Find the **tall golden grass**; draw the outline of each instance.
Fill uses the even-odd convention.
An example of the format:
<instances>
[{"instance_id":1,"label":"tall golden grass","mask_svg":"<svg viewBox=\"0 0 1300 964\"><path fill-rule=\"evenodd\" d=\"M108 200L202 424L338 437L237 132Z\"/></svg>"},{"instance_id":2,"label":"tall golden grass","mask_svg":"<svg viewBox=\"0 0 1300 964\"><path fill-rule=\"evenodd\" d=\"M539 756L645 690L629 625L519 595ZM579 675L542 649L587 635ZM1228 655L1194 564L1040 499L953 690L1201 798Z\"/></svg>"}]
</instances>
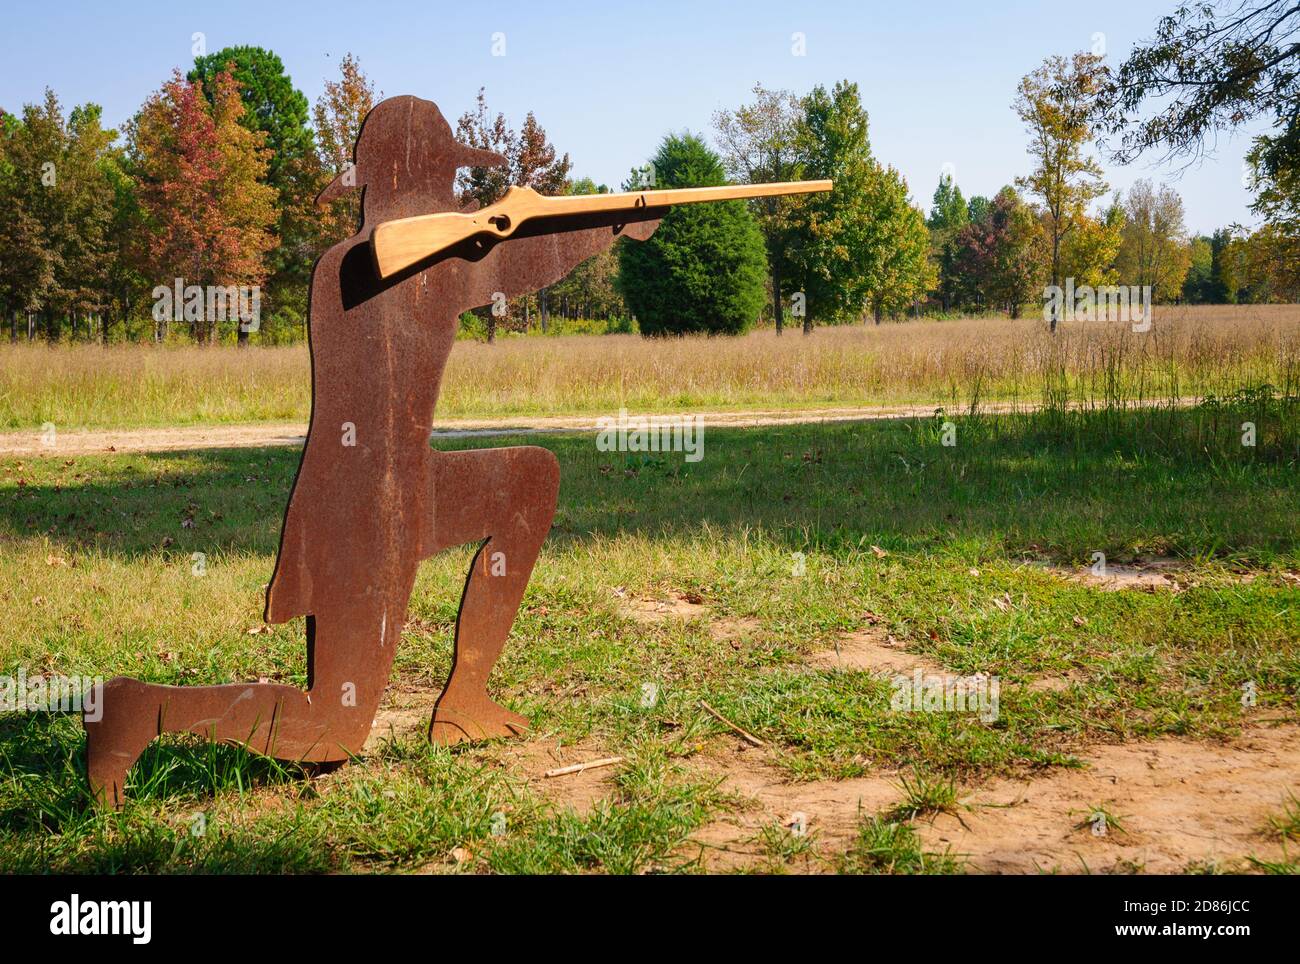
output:
<instances>
[{"instance_id":1,"label":"tall golden grass","mask_svg":"<svg viewBox=\"0 0 1300 964\"><path fill-rule=\"evenodd\" d=\"M1053 337L1040 319L970 319L816 329L811 337L760 331L742 337L653 340L621 335L514 338L492 345L458 341L447 368L439 411L440 418L640 411L752 409L921 404L963 409L985 402L1090 404L1229 393L1240 388L1269 384L1290 395L1300 391L1300 306L1158 307L1150 332L1135 333L1127 323L1066 322ZM144 346L34 346L0 345L0 426L26 429L49 421L66 428L306 420L310 410L309 362L305 346L248 349Z\"/></svg>"}]
</instances>

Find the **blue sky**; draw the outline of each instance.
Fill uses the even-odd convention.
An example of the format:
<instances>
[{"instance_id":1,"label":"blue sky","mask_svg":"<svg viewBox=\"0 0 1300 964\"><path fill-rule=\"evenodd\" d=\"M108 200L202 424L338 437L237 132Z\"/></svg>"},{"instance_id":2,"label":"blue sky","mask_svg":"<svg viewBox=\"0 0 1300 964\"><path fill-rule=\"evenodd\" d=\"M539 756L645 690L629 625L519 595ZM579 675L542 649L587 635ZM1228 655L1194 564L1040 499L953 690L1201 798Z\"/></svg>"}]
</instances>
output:
<instances>
[{"instance_id":1,"label":"blue sky","mask_svg":"<svg viewBox=\"0 0 1300 964\"><path fill-rule=\"evenodd\" d=\"M193 33L203 32L208 51L235 44L257 44L277 51L294 81L313 103L344 53L351 51L384 94L417 94L436 101L450 119L471 106L478 87L485 86L491 110L503 110L516 125L531 108L559 148L573 157L576 173L615 185L650 154L666 130L709 131L713 111L744 103L754 82L800 92L847 77L859 84L870 118L875 155L903 171L914 198L927 206L941 170L951 164L964 194L990 194L1029 168L1025 136L1010 106L1018 79L1050 54L1091 48L1100 33L1112 61L1150 32L1176 0L1097 0L1089 3L1011 2L773 3L640 2L636 3L358 3L173 3L73 3L15 5L6 12L0 43L0 105L12 111L53 86L66 106L92 100L104 105L107 122L120 126L175 67L189 68ZM1252 223L1241 175L1246 136L1219 142L1214 157L1182 173L1140 162L1125 169L1105 164L1112 189L1144 176L1171 181L1185 198L1189 228L1201 233L1231 222ZM792 34L805 35L806 55L792 54ZM505 56L492 55L495 33L505 34Z\"/></svg>"}]
</instances>

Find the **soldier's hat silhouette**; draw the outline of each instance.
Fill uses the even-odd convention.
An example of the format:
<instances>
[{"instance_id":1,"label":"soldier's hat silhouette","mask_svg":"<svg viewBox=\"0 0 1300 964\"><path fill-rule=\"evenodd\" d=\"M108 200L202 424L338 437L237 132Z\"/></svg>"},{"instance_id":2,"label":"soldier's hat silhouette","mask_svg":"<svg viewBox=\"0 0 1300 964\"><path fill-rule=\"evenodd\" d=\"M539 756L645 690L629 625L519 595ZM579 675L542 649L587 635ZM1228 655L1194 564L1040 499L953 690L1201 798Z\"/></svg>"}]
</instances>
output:
<instances>
[{"instance_id":1,"label":"soldier's hat silhouette","mask_svg":"<svg viewBox=\"0 0 1300 964\"><path fill-rule=\"evenodd\" d=\"M364 219L367 223L457 208L454 187L457 168L499 166L508 163L501 154L463 144L455 139L450 125L434 102L413 96L401 96L382 101L369 112L357 137L352 167L341 172L317 197L318 204L328 204L355 189L363 189Z\"/></svg>"}]
</instances>

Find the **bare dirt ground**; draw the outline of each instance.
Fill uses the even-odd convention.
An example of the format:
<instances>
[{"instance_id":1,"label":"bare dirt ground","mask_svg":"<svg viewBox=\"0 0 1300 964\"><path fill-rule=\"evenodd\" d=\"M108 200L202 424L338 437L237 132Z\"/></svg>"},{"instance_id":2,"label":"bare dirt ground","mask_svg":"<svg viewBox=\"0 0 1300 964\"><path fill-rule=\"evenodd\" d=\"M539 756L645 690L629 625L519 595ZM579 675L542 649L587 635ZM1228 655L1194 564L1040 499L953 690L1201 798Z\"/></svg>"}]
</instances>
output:
<instances>
[{"instance_id":1,"label":"bare dirt ground","mask_svg":"<svg viewBox=\"0 0 1300 964\"><path fill-rule=\"evenodd\" d=\"M119 430L57 430L52 435L36 430L0 433L0 455L48 455L67 456L116 452L142 452L221 448L303 445L308 425L293 422L173 427L160 427ZM933 416L936 404L910 406L826 408L802 410L763 410L687 413L678 414L702 417L704 426L718 428L737 428L800 424L872 421ZM591 432L598 431L596 416L528 416L440 421L430 437L437 439ZM1033 411L1039 406L1026 403L984 403L979 410L986 415ZM1182 399L1179 404L1193 404L1197 399Z\"/></svg>"},{"instance_id":2,"label":"bare dirt ground","mask_svg":"<svg viewBox=\"0 0 1300 964\"><path fill-rule=\"evenodd\" d=\"M962 787L956 812L919 817L914 823L927 851L958 856L973 873L1177 873L1201 870L1250 871L1252 858L1277 862L1285 857L1284 845L1265 828L1300 783L1300 727L1262 720L1227 742L1166 738L1145 742L1091 745L1076 754L1083 766L991 780ZM791 781L769 750L728 735L684 763L697 778L717 782L734 806L696 833L682 854L714 872L772 868L762 833L802 826L812 845L784 869L817 874L834 869L836 858L851 846L862 817L885 813L905 802L902 767L888 766L869 776L843 780ZM608 757L613 751L594 742L563 744L551 735L504 745L499 762L531 788L557 804L585 813L615 791L615 766L547 778L547 770ZM947 673L939 663L912 652L876 626L838 639L836 648L809 655L805 664L817 670ZM436 692L422 690L392 690L376 718L370 751L386 736L414 736L426 731ZM679 597L651 600L628 597L620 608L642 622L707 616L707 607ZM748 631L747 620L720 620L714 634L728 638ZM1054 688L1071 682L1065 677L1035 679L1030 688Z\"/></svg>"},{"instance_id":3,"label":"bare dirt ground","mask_svg":"<svg viewBox=\"0 0 1300 964\"><path fill-rule=\"evenodd\" d=\"M1221 744L1169 738L1143 743L1093 746L1079 755L1083 769L1057 770L1036 778L999 779L963 790L957 812L918 818L915 825L927 850L962 857L969 873L1176 873L1213 867L1229 871L1251 870L1250 859L1281 860L1283 844L1265 832L1268 818L1284 805L1300 771L1300 727L1252 728L1233 741ZM889 773L839 781L789 782L764 751L738 744L733 750L714 750L692 762L703 774L722 779L722 789L734 793L742 808L711 823L693 837L705 868L717 871L762 866L764 851L760 838L763 828L802 824L813 843L810 854L787 869L817 873L833 868L833 858L850 847L861 818L888 811L905 801L898 775Z\"/></svg>"},{"instance_id":4,"label":"bare dirt ground","mask_svg":"<svg viewBox=\"0 0 1300 964\"><path fill-rule=\"evenodd\" d=\"M1180 575L1180 570L1186 567L1186 563L1177 559L1160 557L1127 564L1108 563L1088 568L1069 568L1032 560L1029 565L1045 569L1067 579L1105 591L1119 591L1129 589L1148 591L1167 590L1177 592L1184 588L1185 577Z\"/></svg>"},{"instance_id":5,"label":"bare dirt ground","mask_svg":"<svg viewBox=\"0 0 1300 964\"><path fill-rule=\"evenodd\" d=\"M987 873L1086 872L1176 873L1214 866L1221 870L1249 870L1248 856L1277 861L1283 857L1282 843L1264 832L1270 814L1276 814L1295 789L1300 767L1300 726L1250 728L1238 738L1224 744L1168 738L1148 742L1094 747L1082 755L1086 769L1057 771L1033 780L996 780L966 795L960 815L940 814L917 829L932 849L968 855L968 869Z\"/></svg>"}]
</instances>

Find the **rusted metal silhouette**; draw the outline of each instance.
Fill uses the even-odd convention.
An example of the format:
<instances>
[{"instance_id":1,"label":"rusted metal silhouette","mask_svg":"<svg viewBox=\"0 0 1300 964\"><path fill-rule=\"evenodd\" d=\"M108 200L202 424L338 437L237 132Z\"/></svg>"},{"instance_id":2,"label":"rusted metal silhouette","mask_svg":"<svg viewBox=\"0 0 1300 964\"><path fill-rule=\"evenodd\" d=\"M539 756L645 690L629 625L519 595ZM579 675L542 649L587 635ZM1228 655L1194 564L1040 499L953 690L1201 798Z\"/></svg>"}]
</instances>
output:
<instances>
[{"instance_id":1,"label":"rusted metal silhouette","mask_svg":"<svg viewBox=\"0 0 1300 964\"><path fill-rule=\"evenodd\" d=\"M389 677L418 564L446 547L479 542L460 601L452 673L431 715L430 738L443 744L519 733L528 721L490 699L486 683L504 645L556 506L560 469L551 451L533 446L436 453L428 444L442 375L462 312L549 285L622 235L642 240L653 232L665 208L589 213L524 223L506 241L474 237L381 279L371 247L372 229L382 222L457 209L453 181L458 167L503 164L503 157L459 144L434 103L406 95L381 102L366 117L355 148L355 166L322 191L320 202L332 201L354 186L364 189L360 231L325 252L312 271L309 318L313 398L308 436L285 516L275 571L267 592L265 619L274 624L305 615L308 652L308 689L266 682L188 687L157 685L119 676L102 685L100 721L86 721L88 777L96 798L120 807L128 771L150 742L165 732L189 732L282 759L313 762L342 761L362 751Z\"/></svg>"}]
</instances>

